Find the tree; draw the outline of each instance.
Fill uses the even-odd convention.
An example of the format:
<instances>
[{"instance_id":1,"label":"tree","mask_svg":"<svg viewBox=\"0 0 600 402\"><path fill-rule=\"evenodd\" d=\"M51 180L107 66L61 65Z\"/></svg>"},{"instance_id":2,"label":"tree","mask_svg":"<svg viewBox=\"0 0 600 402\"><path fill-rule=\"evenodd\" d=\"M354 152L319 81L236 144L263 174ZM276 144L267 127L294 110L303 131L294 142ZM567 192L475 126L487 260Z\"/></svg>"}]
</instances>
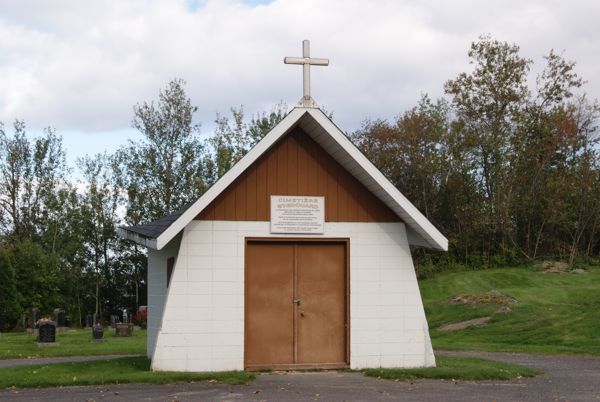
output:
<instances>
[{"instance_id":1,"label":"tree","mask_svg":"<svg viewBox=\"0 0 600 402\"><path fill-rule=\"evenodd\" d=\"M462 150L472 154L476 163L476 177L484 197L486 243L485 247L488 261L498 243L502 244L502 235L510 229L510 209L512 190L508 187L511 164L512 146L518 123L527 104L529 93L527 81L531 61L520 56L518 46L495 40L488 36L482 36L478 41L473 43L468 54L475 67L471 73L461 73L456 79L448 81L445 85L445 92L452 96L452 103L467 141L463 145L470 144L471 148Z\"/></svg>"},{"instance_id":2,"label":"tree","mask_svg":"<svg viewBox=\"0 0 600 402\"><path fill-rule=\"evenodd\" d=\"M130 224L137 224L145 220L155 220L180 208L200 195L206 188L206 156L203 144L199 138L199 125L193 122L193 117L198 108L192 105L184 90L185 82L179 78L169 82L166 88L159 91L159 101L134 105L133 127L139 130L145 138L139 142L130 141L129 145L119 150L117 155L119 162L117 174L119 180L117 184L125 190L127 195L127 212L126 221Z\"/></svg>"},{"instance_id":3,"label":"tree","mask_svg":"<svg viewBox=\"0 0 600 402\"><path fill-rule=\"evenodd\" d=\"M287 105L284 103L279 103L268 113L264 112L255 114L249 123L244 122L244 111L242 105L238 109L231 107L231 118L217 114L215 121L215 131L212 137L208 140L208 144L211 151L210 170L211 174L210 179L211 184L223 175L275 126L283 119L287 112Z\"/></svg>"},{"instance_id":4,"label":"tree","mask_svg":"<svg viewBox=\"0 0 600 402\"><path fill-rule=\"evenodd\" d=\"M518 46L484 36L470 46L469 57L474 68L445 83L445 90L451 101L430 102L425 96L415 108L403 114L393 123L379 120L369 121L352 138L363 151L410 200L448 236L451 257L460 263L477 267L512 264L545 256L562 258L573 263L578 256L590 256L600 251L597 233L600 228L600 155L598 128L600 106L579 92L584 82L575 71L575 64L552 51L545 57L546 63L532 88L527 81L531 61L520 56ZM424 253L425 261L433 254Z\"/></svg>"},{"instance_id":5,"label":"tree","mask_svg":"<svg viewBox=\"0 0 600 402\"><path fill-rule=\"evenodd\" d=\"M119 292L113 278L114 259L118 257L119 243L116 233L116 226L119 220L118 213L119 203L121 199L120 190L113 175L113 159L106 154L97 154L92 157L88 156L78 159L78 165L83 175L85 186L85 191L81 197L82 223L86 231L82 241L88 261L84 266L94 278L95 286L94 296L95 300L95 313L99 315L103 312L100 290L104 283L104 293L108 293L112 290ZM105 301L116 299L113 294L113 298L105 298Z\"/></svg>"},{"instance_id":6,"label":"tree","mask_svg":"<svg viewBox=\"0 0 600 402\"><path fill-rule=\"evenodd\" d=\"M56 191L64 184L68 170L61 138L56 135L53 129L47 127L43 137L35 138L32 144L27 138L25 132L25 123L21 121L14 121L14 133L12 137L6 134L1 124L0 127L0 210L1 228L4 233L15 240L28 239L34 239L46 229L46 219L49 212L46 204L48 200L56 195Z\"/></svg>"},{"instance_id":7,"label":"tree","mask_svg":"<svg viewBox=\"0 0 600 402\"><path fill-rule=\"evenodd\" d=\"M391 182L397 187L430 219L435 221L437 216L438 196L446 170L447 158L446 148L444 141L450 128L448 116L449 110L448 104L443 99L433 103L427 95L423 95L418 105L397 117L393 124L380 120L363 122L362 129L352 134L351 138L363 151L370 160L375 163Z\"/></svg>"},{"instance_id":8,"label":"tree","mask_svg":"<svg viewBox=\"0 0 600 402\"><path fill-rule=\"evenodd\" d=\"M11 254L6 248L0 248L0 314L4 313L5 319L0 331L10 330L17 321L22 310L21 309L16 284L16 274L11 261Z\"/></svg>"}]
</instances>

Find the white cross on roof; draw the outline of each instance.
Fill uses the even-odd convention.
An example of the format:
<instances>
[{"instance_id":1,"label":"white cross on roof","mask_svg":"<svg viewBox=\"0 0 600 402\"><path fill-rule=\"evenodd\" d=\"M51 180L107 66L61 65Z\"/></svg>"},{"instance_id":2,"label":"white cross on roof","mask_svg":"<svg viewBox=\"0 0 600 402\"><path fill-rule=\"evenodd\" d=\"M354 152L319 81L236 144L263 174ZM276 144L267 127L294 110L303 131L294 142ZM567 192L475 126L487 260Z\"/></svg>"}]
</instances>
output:
<instances>
[{"instance_id":1,"label":"white cross on roof","mask_svg":"<svg viewBox=\"0 0 600 402\"><path fill-rule=\"evenodd\" d=\"M303 40L303 53L302 57L284 57L284 64L297 64L303 66L303 98L299 101L298 106L305 107L319 108L314 100L310 95L310 65L321 66L326 66L330 63L328 59L318 58L310 58L310 44L309 40Z\"/></svg>"}]
</instances>

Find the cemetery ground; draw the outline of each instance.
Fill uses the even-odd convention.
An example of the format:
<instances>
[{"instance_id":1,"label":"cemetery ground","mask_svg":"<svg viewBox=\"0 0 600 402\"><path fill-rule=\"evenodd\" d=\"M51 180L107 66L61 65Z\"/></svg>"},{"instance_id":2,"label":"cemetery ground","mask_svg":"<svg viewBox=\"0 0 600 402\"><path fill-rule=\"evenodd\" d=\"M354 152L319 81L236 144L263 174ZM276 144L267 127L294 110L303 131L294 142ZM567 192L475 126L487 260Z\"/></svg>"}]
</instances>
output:
<instances>
[{"instance_id":1,"label":"cemetery ground","mask_svg":"<svg viewBox=\"0 0 600 402\"><path fill-rule=\"evenodd\" d=\"M551 364L529 365L529 360L547 362L574 359L575 364L600 364L600 344L600 267L585 267L575 272L566 269L553 272L537 267L521 267L445 273L420 282L438 366L432 369L405 369L365 370L361 373L377 378L401 380L421 378L464 380L503 380L527 377L546 370ZM207 380L228 384L253 383L254 374L239 372L217 373L158 373L149 371L149 360L142 356L105 361L66 363L0 369L0 387L41 387L92 384L119 384L139 382L158 383L183 383ZM71 331L57 334L58 347L38 348L32 335L9 333L0 336L0 355L3 359L49 356L102 355L109 354L145 354L145 331L135 330L133 338L114 338L111 331L104 332L108 342L96 344L90 342L91 329ZM524 352L525 355L500 359L493 352ZM458 324L481 318L477 325L444 329L449 324ZM466 357L464 351L453 357L440 350L477 350ZM561 357L556 354L583 355ZM484 360L471 358L484 356Z\"/></svg>"},{"instance_id":2,"label":"cemetery ground","mask_svg":"<svg viewBox=\"0 0 600 402\"><path fill-rule=\"evenodd\" d=\"M130 355L146 353L146 330L134 329L132 337L116 337L114 331L105 329L104 334L105 342L97 343L91 342L91 328L86 329L72 329L55 334L58 345L51 347L38 347L36 340L36 335L19 332L9 332L0 334L0 359L32 359L42 357L101 355Z\"/></svg>"}]
</instances>

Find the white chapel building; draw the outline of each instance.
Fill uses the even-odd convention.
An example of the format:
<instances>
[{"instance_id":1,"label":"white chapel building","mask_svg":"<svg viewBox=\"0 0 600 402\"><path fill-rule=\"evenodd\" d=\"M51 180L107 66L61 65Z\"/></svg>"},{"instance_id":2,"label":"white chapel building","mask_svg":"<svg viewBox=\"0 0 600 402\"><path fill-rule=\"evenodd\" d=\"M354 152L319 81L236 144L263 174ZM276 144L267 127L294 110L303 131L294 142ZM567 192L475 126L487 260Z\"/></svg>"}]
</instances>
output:
<instances>
[{"instance_id":1,"label":"white chapel building","mask_svg":"<svg viewBox=\"0 0 600 402\"><path fill-rule=\"evenodd\" d=\"M349 140L345 134L321 111L309 94L309 65L327 65L328 60L310 58L306 40L302 58L286 58L286 63L304 65L304 95L299 104L235 165L198 199L183 209L152 223L120 228L121 236L148 247L148 327L147 354L152 360L152 369L168 371L204 371L282 369L428 367L436 365L410 250L410 245L447 251L447 240Z\"/></svg>"}]
</instances>

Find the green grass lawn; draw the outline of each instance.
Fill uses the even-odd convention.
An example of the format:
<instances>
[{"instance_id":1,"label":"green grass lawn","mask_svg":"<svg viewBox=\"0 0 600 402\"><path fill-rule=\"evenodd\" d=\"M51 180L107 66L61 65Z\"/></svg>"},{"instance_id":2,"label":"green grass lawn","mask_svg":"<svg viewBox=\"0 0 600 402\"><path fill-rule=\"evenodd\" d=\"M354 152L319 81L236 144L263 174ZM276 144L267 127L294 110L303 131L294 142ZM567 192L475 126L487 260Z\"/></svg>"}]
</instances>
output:
<instances>
[{"instance_id":1,"label":"green grass lawn","mask_svg":"<svg viewBox=\"0 0 600 402\"><path fill-rule=\"evenodd\" d=\"M587 268L586 274L558 273L547 273L530 268L506 268L443 274L419 282L424 302L434 349L504 351L543 353L571 353L600 355L600 268ZM452 305L447 303L448 298L459 295L497 290L517 300L511 307L512 313L494 313L495 305ZM490 323L484 326L468 328L452 332L441 332L436 329L441 325L492 315Z\"/></svg>"},{"instance_id":2,"label":"green grass lawn","mask_svg":"<svg viewBox=\"0 0 600 402\"><path fill-rule=\"evenodd\" d=\"M444 274L420 282L434 349L504 351L539 353L571 353L600 355L600 268L587 268L586 274L558 273L546 273L530 268L505 268ZM141 356L107 361L57 364L0 369L0 387L37 387L138 382L161 383L212 380L234 384L246 383L254 378L253 374L241 372L209 373L150 372L148 359ZM0 359L63 356L117 354L145 354L146 331L136 329L132 338L117 338L110 329L105 332L106 343L90 343L91 330L70 330L56 335L60 347L38 348L35 336L22 333L0 334ZM437 358L438 367L427 369L402 369L364 370L365 375L396 379L429 378L447 378L477 380L488 379L503 379L536 375L535 371L516 365L486 360L443 356ZM493 304L449 304L448 300L454 296L478 294L496 290L516 300L510 307L513 311L506 313L495 312L498 306ZM489 324L451 332L437 331L438 326L491 315Z\"/></svg>"},{"instance_id":3,"label":"green grass lawn","mask_svg":"<svg viewBox=\"0 0 600 402\"><path fill-rule=\"evenodd\" d=\"M113 360L89 362L65 363L0 369L0 388L16 387L21 388L84 385L134 383L146 383L163 384L168 383L212 380L229 384L246 384L255 378L254 374L238 371L210 373L160 372L150 372L150 361L145 357L125 357Z\"/></svg>"},{"instance_id":4,"label":"green grass lawn","mask_svg":"<svg viewBox=\"0 0 600 402\"><path fill-rule=\"evenodd\" d=\"M366 369L362 371L368 376L388 379L407 380L419 378L474 380L506 380L518 377L531 377L541 373L539 372L519 365L483 359L473 358L445 357L436 357L437 363L437 367L433 368L395 369Z\"/></svg>"},{"instance_id":5,"label":"green grass lawn","mask_svg":"<svg viewBox=\"0 0 600 402\"><path fill-rule=\"evenodd\" d=\"M60 345L51 347L38 347L36 335L30 335L24 332L14 333L1 333L0 338L0 359L32 358L39 357L66 356L91 355L124 354L146 354L146 330L135 329L132 337L115 337L113 330L105 328L104 336L107 341L100 343L91 343L91 329L80 329L57 333L56 340Z\"/></svg>"}]
</instances>

